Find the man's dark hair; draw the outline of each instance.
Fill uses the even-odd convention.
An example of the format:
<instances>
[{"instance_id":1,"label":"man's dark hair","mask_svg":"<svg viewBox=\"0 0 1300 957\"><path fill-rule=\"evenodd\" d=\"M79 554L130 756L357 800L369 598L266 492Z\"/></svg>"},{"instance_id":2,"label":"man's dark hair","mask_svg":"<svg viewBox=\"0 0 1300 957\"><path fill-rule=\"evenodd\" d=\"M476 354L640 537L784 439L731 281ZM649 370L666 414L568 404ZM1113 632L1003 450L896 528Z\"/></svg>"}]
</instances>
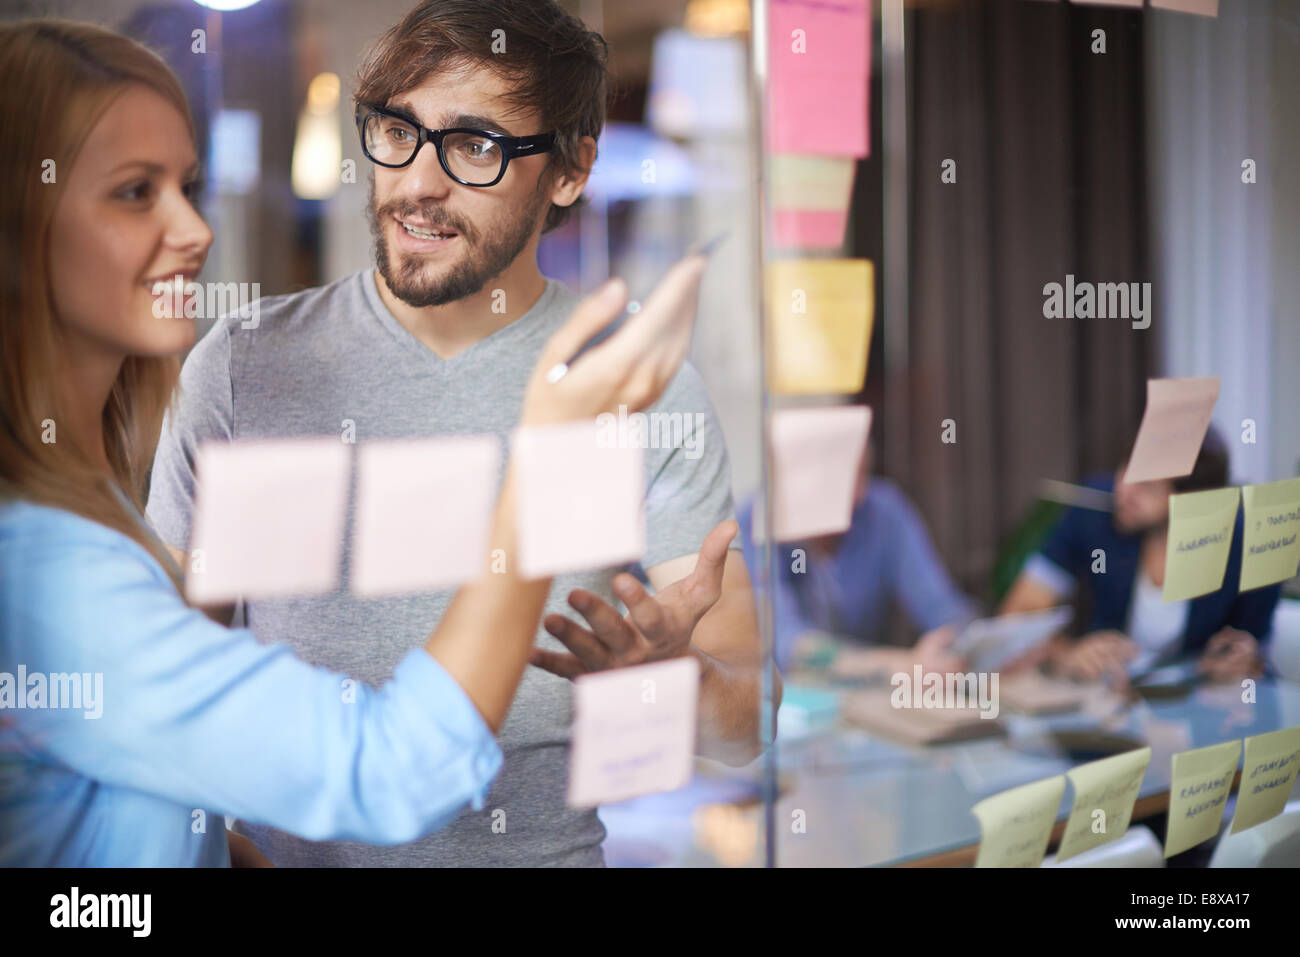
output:
<instances>
[{"instance_id":1,"label":"man's dark hair","mask_svg":"<svg viewBox=\"0 0 1300 957\"><path fill-rule=\"evenodd\" d=\"M557 131L557 142L550 155L546 176L582 171L578 146L581 137L598 138L604 123L608 95L607 48L604 39L551 0L424 0L378 40L358 73L355 103L381 106L442 70L466 66L486 67L511 83L512 92L506 97L512 108L536 111L541 118L541 132ZM564 222L581 201L569 207L550 206L543 231L554 229Z\"/></svg>"},{"instance_id":2,"label":"man's dark hair","mask_svg":"<svg viewBox=\"0 0 1300 957\"><path fill-rule=\"evenodd\" d=\"M1176 493L1181 493L1221 488L1229 484L1230 466L1228 447L1214 426L1210 426L1197 457L1193 470L1190 474L1171 480Z\"/></svg>"}]
</instances>

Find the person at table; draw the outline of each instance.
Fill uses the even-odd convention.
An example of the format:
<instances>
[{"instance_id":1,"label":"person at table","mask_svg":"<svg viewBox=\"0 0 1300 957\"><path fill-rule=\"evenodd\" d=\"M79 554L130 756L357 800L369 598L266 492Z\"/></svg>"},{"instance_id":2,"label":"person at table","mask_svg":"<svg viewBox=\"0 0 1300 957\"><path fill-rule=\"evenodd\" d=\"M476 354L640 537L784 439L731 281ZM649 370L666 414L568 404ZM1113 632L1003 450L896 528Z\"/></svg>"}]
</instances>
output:
<instances>
[{"instance_id":1,"label":"person at table","mask_svg":"<svg viewBox=\"0 0 1300 957\"><path fill-rule=\"evenodd\" d=\"M1196 656L1199 671L1214 680L1229 681L1263 673L1263 648L1280 591L1279 585L1238 593L1243 530L1239 510L1223 586L1215 592L1179 602L1162 602L1170 495L1225 487L1229 480L1229 454L1222 439L1211 428L1190 474L1181 478L1123 484L1124 465L1112 476L1095 476L1085 481L1086 486L1114 494L1111 513L1072 506L1061 518L1038 553L1031 556L1002 605L1001 614L1039 610L1071 601L1080 585L1090 594L1092 611L1085 634L1076 640L1060 636L1047 647L1043 658L1056 672L1085 681L1110 676L1119 682L1161 665ZM1098 549L1105 554L1105 573L1093 572Z\"/></svg>"},{"instance_id":2,"label":"person at table","mask_svg":"<svg viewBox=\"0 0 1300 957\"><path fill-rule=\"evenodd\" d=\"M778 669L787 668L801 639L810 633L826 632L848 641L854 647L852 671L864 674L906 671L919 662L927 673L963 670L963 661L948 649L959 627L975 617L975 605L956 587L936 552L920 514L899 487L887 479L871 476L872 453L868 446L858 473L850 527L844 533L773 545L780 551L777 586L772 597L775 628L774 651ZM753 536L753 498L738 509L742 546L752 577L758 582L761 557ZM911 647L888 647L887 639L889 612L894 605L900 607L913 629L921 634Z\"/></svg>"}]
</instances>

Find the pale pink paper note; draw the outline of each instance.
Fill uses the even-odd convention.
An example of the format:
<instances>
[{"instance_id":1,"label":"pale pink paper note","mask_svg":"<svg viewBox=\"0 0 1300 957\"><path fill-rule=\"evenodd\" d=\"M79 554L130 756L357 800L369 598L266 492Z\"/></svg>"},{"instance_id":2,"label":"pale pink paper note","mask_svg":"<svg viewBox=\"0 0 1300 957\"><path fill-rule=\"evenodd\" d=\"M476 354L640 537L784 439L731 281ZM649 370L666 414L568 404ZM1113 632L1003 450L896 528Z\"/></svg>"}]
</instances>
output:
<instances>
[{"instance_id":1,"label":"pale pink paper note","mask_svg":"<svg viewBox=\"0 0 1300 957\"><path fill-rule=\"evenodd\" d=\"M436 590L476 578L486 571L486 557L501 460L500 440L490 434L451 437L368 442L359 447L357 500L352 539L350 587L353 593L365 598Z\"/></svg>"},{"instance_id":2,"label":"pale pink paper note","mask_svg":"<svg viewBox=\"0 0 1300 957\"><path fill-rule=\"evenodd\" d=\"M850 525L855 487L871 423L871 411L867 406L849 406L778 410L771 416L770 431L775 473L773 478L774 540L783 542L845 531Z\"/></svg>"},{"instance_id":3,"label":"pale pink paper note","mask_svg":"<svg viewBox=\"0 0 1300 957\"><path fill-rule=\"evenodd\" d=\"M646 543L644 504L644 451L635 440L637 432L609 427L606 419L517 429L511 450L517 469L517 529L520 572L528 577L542 577L568 571L614 566L637 560L644 554Z\"/></svg>"},{"instance_id":4,"label":"pale pink paper note","mask_svg":"<svg viewBox=\"0 0 1300 957\"><path fill-rule=\"evenodd\" d=\"M1151 0L1151 7L1177 12L1192 14L1210 17L1218 17L1219 0Z\"/></svg>"},{"instance_id":5,"label":"pale pink paper note","mask_svg":"<svg viewBox=\"0 0 1300 957\"><path fill-rule=\"evenodd\" d=\"M800 249L837 249L843 245L847 224L847 213L843 211L799 209L775 209L773 213L773 241L778 247Z\"/></svg>"},{"instance_id":6,"label":"pale pink paper note","mask_svg":"<svg viewBox=\"0 0 1300 957\"><path fill-rule=\"evenodd\" d=\"M186 576L186 597L197 603L231 602L238 599L320 594L332 590L338 583L350 465L349 448L337 438L254 440L229 443L208 442L200 447L196 463L197 487L189 569Z\"/></svg>"},{"instance_id":7,"label":"pale pink paper note","mask_svg":"<svg viewBox=\"0 0 1300 957\"><path fill-rule=\"evenodd\" d=\"M869 151L868 93L870 78L870 18L867 0L769 0L769 87L768 142L772 151L866 157Z\"/></svg>"},{"instance_id":8,"label":"pale pink paper note","mask_svg":"<svg viewBox=\"0 0 1300 957\"><path fill-rule=\"evenodd\" d=\"M1143 4L1143 0L1071 0L1077 5L1100 6L1108 6L1134 8L1142 8Z\"/></svg>"},{"instance_id":9,"label":"pale pink paper note","mask_svg":"<svg viewBox=\"0 0 1300 957\"><path fill-rule=\"evenodd\" d=\"M699 664L692 656L644 665L588 674L574 681L574 718L567 803L572 807L587 807L680 788L689 783L694 760Z\"/></svg>"},{"instance_id":10,"label":"pale pink paper note","mask_svg":"<svg viewBox=\"0 0 1300 957\"><path fill-rule=\"evenodd\" d=\"M1148 380L1147 404L1123 480L1132 483L1185 476L1191 473L1211 420L1213 409L1219 393L1219 377Z\"/></svg>"}]
</instances>

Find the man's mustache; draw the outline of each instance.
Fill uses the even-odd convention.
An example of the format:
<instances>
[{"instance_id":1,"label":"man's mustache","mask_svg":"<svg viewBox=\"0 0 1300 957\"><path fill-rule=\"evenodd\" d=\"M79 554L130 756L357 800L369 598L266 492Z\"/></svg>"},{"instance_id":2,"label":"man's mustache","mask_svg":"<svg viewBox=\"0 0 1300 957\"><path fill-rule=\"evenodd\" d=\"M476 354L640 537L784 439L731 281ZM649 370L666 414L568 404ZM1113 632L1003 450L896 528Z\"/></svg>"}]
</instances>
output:
<instances>
[{"instance_id":1,"label":"man's mustache","mask_svg":"<svg viewBox=\"0 0 1300 957\"><path fill-rule=\"evenodd\" d=\"M391 204L380 208L377 215L381 220L391 217L399 219L414 218L434 229L451 231L472 239L476 238L472 229L454 217L449 217L444 212L434 209L425 210L419 207Z\"/></svg>"}]
</instances>

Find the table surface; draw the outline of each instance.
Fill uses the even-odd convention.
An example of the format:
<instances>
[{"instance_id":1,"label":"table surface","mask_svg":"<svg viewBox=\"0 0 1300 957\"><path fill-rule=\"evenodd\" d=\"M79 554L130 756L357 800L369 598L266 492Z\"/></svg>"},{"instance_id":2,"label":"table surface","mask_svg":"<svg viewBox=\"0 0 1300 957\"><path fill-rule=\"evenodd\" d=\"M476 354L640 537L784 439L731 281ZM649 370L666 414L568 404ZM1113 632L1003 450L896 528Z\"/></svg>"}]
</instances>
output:
<instances>
[{"instance_id":1,"label":"table surface","mask_svg":"<svg viewBox=\"0 0 1300 957\"><path fill-rule=\"evenodd\" d=\"M1245 703L1240 685L1203 685L1178 698L1142 701L1117 709L1114 701L1055 716L1000 715L1007 736L939 746L907 746L849 726L838 718L821 727L800 726L783 715L776 751L782 791L776 806L776 862L778 866L868 866L915 862L979 843L979 827L969 808L981 799L1016 786L1057 774L1094 758L1063 752L1048 735L1061 729L1100 730L1129 737L1153 750L1138 801L1169 792L1172 755L1179 752L1300 724L1300 685L1282 681L1259 681L1254 702ZM602 807L600 813L609 833L604 847L609 866L754 866L762 860L762 808L757 799L761 761L739 770L702 762L690 786L675 792ZM819 679L805 675L791 678L788 691L815 687ZM1068 788L1058 817L1067 817L1072 794ZM841 695L848 690L825 685L819 690Z\"/></svg>"}]
</instances>

